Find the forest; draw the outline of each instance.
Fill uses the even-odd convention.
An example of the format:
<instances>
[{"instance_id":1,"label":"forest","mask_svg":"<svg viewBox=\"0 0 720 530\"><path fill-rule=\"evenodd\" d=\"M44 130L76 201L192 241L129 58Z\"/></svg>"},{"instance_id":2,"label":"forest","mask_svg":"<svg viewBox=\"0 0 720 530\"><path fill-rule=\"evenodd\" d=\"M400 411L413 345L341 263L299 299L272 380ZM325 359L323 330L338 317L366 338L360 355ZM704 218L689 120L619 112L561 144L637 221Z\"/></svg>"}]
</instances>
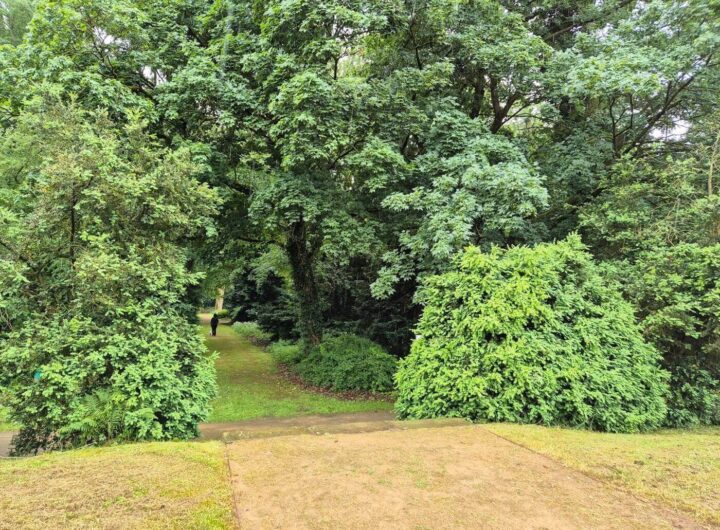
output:
<instances>
[{"instance_id":1,"label":"forest","mask_svg":"<svg viewBox=\"0 0 720 530\"><path fill-rule=\"evenodd\" d=\"M213 357L197 332L197 311L223 296L227 316L241 328L254 326L297 374L320 387L392 393L399 418L454 417L629 432L720 423L720 0L0 0L0 403L20 429L13 443L18 453L107 441L190 439L196 435L217 392Z\"/></svg>"}]
</instances>

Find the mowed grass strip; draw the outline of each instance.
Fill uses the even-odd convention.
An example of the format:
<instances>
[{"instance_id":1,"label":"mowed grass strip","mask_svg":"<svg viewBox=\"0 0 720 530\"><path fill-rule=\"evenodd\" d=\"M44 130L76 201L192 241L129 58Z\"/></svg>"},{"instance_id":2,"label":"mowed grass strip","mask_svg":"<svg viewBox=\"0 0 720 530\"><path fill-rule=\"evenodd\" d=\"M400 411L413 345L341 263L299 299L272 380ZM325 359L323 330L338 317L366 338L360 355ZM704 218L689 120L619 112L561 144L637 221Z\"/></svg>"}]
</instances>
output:
<instances>
[{"instance_id":1,"label":"mowed grass strip","mask_svg":"<svg viewBox=\"0 0 720 530\"><path fill-rule=\"evenodd\" d=\"M40 529L53 528L76 529L221 529L234 528L232 498L222 444L213 442L199 443L166 442L83 449L58 453L51 453L32 458L0 461L0 529Z\"/></svg>"},{"instance_id":2,"label":"mowed grass strip","mask_svg":"<svg viewBox=\"0 0 720 530\"><path fill-rule=\"evenodd\" d=\"M389 402L376 400L346 400L307 391L289 381L280 374L277 366L270 354L236 334L229 325L219 325L217 337L209 336L209 326L203 325L201 331L204 335L208 349L220 353L216 363L219 396L212 404L211 422L228 422L263 417L283 417L313 414L360 412L392 410L393 404Z\"/></svg>"},{"instance_id":3,"label":"mowed grass strip","mask_svg":"<svg viewBox=\"0 0 720 530\"><path fill-rule=\"evenodd\" d=\"M642 497L654 500L664 505L686 512L702 522L720 526L720 428L707 428L691 430L670 430L647 434L615 434L525 425L501 424L488 424L486 428L499 435L548 456L589 475L621 487Z\"/></svg>"}]
</instances>

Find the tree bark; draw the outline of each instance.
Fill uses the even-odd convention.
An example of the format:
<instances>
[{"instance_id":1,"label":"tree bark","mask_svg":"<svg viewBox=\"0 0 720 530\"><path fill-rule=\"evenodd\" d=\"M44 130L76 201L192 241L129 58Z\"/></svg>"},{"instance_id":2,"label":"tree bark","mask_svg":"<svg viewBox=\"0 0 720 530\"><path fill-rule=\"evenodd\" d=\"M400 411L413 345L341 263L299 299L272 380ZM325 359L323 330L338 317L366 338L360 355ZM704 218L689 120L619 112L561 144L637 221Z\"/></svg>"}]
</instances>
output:
<instances>
[{"instance_id":1,"label":"tree bark","mask_svg":"<svg viewBox=\"0 0 720 530\"><path fill-rule=\"evenodd\" d=\"M707 188L708 196L712 196L714 192L713 180L714 174L714 170L716 161L720 156L720 133L719 131L717 137L712 147L710 155L709 167L707 183Z\"/></svg>"},{"instance_id":2,"label":"tree bark","mask_svg":"<svg viewBox=\"0 0 720 530\"><path fill-rule=\"evenodd\" d=\"M223 310L225 289L224 287L218 287L217 289L215 303L215 312L218 312Z\"/></svg>"},{"instance_id":3,"label":"tree bark","mask_svg":"<svg viewBox=\"0 0 720 530\"><path fill-rule=\"evenodd\" d=\"M299 302L299 316L301 331L305 340L311 345L318 345L322 338L321 310L316 280L314 274L314 262L317 252L317 245L309 240L307 223L303 219L291 224L287 246L287 251L291 267L294 286Z\"/></svg>"}]
</instances>

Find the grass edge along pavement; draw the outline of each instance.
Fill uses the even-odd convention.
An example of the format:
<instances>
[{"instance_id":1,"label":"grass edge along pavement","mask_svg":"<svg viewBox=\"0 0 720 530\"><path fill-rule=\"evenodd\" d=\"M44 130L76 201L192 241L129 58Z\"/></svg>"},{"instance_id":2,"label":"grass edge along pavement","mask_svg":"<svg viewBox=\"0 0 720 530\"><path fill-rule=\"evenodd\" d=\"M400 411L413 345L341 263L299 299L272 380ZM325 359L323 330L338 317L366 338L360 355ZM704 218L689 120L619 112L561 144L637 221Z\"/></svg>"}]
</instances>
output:
<instances>
[{"instance_id":1,"label":"grass edge along pavement","mask_svg":"<svg viewBox=\"0 0 720 530\"><path fill-rule=\"evenodd\" d=\"M490 431L510 441L548 457L582 473L646 499L688 514L702 523L720 528L720 427L666 430L640 434L618 434L531 425L497 423L483 425Z\"/></svg>"},{"instance_id":2,"label":"grass edge along pavement","mask_svg":"<svg viewBox=\"0 0 720 530\"><path fill-rule=\"evenodd\" d=\"M359 399L349 400L309 390L299 386L283 375L279 367L271 355L234 332L230 326L219 325L217 337L209 336L209 314L200 314L201 328L208 350L220 353L216 363L219 396L212 403L212 411L208 421L213 423L237 421L265 417L283 417L305 415L381 411L391 411L394 405L388 401Z\"/></svg>"}]
</instances>

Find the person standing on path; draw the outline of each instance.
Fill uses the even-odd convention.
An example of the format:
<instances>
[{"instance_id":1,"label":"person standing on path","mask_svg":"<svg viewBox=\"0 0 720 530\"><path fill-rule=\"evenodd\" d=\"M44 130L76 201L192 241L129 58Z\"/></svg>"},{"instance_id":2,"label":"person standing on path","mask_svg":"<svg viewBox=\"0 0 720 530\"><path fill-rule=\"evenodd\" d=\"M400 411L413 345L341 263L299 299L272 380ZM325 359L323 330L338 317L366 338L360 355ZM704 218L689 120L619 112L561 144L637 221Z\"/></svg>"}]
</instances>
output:
<instances>
[{"instance_id":1,"label":"person standing on path","mask_svg":"<svg viewBox=\"0 0 720 530\"><path fill-rule=\"evenodd\" d=\"M217 328L219 323L219 319L217 315L217 313L216 312L213 316L210 321L211 329L211 334L212 336L216 336Z\"/></svg>"}]
</instances>

